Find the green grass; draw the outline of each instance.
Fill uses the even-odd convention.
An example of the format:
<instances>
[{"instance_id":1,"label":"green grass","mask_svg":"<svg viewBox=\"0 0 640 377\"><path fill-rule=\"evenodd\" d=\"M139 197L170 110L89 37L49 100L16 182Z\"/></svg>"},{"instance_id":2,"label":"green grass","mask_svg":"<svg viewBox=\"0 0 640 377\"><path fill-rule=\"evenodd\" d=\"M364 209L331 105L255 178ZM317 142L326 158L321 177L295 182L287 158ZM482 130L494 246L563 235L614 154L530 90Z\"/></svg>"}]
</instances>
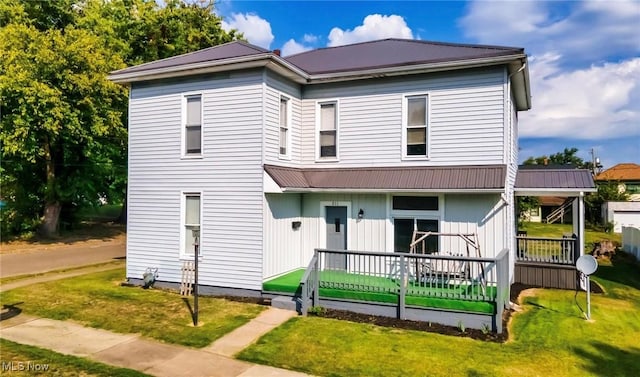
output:
<instances>
[{"instance_id":1,"label":"green grass","mask_svg":"<svg viewBox=\"0 0 640 377\"><path fill-rule=\"evenodd\" d=\"M4 339L0 339L0 346L2 350L0 357L0 365L6 366L8 363L13 362L14 371L4 370L0 374L10 376L100 376L109 377L114 376L131 377L148 376L147 374L124 368L119 368L96 362L87 359L74 356L65 355L48 350L26 345L15 343ZM28 370L19 371L21 364L24 369L27 368L28 362L32 366L38 365L41 371Z\"/></svg>"},{"instance_id":2,"label":"green grass","mask_svg":"<svg viewBox=\"0 0 640 377\"><path fill-rule=\"evenodd\" d=\"M321 280L325 283L325 287L320 287L319 292L321 297L386 303L397 304L399 294L391 292L397 292L399 288L398 284L389 278L352 274L341 271L321 271ZM472 294L477 293L472 286L450 286L452 288L415 286L408 286L406 301L407 305L490 314L495 313L495 305L491 302L451 299L445 297L448 295L461 294L467 291ZM304 269L299 269L263 283L263 291L300 294L300 281L304 273ZM495 288L489 287L487 292L489 296L495 296ZM343 289L344 284L351 284L354 289ZM426 294L441 295L444 297L426 297ZM332 283L340 283L340 285L332 285Z\"/></svg>"},{"instance_id":3,"label":"green grass","mask_svg":"<svg viewBox=\"0 0 640 377\"><path fill-rule=\"evenodd\" d=\"M573 233L573 229L571 224L551 224L541 223L525 222L518 228L527 231L527 236L534 237L561 238L564 233ZM591 252L594 243L604 240L610 240L619 245L621 244L621 234L615 233L608 233L587 228L585 230L585 250Z\"/></svg>"},{"instance_id":4,"label":"green grass","mask_svg":"<svg viewBox=\"0 0 640 377\"><path fill-rule=\"evenodd\" d=\"M604 287L606 294L592 295L592 323L585 320L574 299L575 292L549 289L535 289L522 296L523 312L515 314L512 320L510 341L502 344L414 331L395 329L315 317L295 318L261 338L256 344L240 353L239 359L297 370L321 376L600 376L639 376L640 344L640 266L622 254L613 258L611 265L601 265L594 279ZM578 294L577 300L584 309L586 298L584 292Z\"/></svg>"},{"instance_id":5,"label":"green grass","mask_svg":"<svg viewBox=\"0 0 640 377\"><path fill-rule=\"evenodd\" d=\"M117 269L98 273L19 288L3 293L0 302L4 305L14 305L28 314L59 320L73 320L87 326L123 333L138 333L161 341L195 347L204 347L234 329L246 323L265 309L258 305L228 301L220 298L201 297L199 301L199 327L195 328L192 322L190 311L184 299L177 293L154 289L144 290L139 287L121 287L120 283L124 280L124 269ZM193 303L191 296L188 303Z\"/></svg>"},{"instance_id":6,"label":"green grass","mask_svg":"<svg viewBox=\"0 0 640 377\"><path fill-rule=\"evenodd\" d=\"M79 210L77 214L78 219L84 221L112 221L116 219L120 216L122 209L122 204L107 204L103 205L94 207L86 207Z\"/></svg>"},{"instance_id":7,"label":"green grass","mask_svg":"<svg viewBox=\"0 0 640 377\"><path fill-rule=\"evenodd\" d=\"M115 268L119 267L123 267L125 263L123 260L114 261L89 265L67 268L60 269L52 271L41 273L37 273L20 275L12 276L4 278L0 278L0 285L11 283L27 279L36 278L43 278L50 277L62 274L90 268L97 268L104 267L106 268L112 266Z\"/></svg>"}]
</instances>

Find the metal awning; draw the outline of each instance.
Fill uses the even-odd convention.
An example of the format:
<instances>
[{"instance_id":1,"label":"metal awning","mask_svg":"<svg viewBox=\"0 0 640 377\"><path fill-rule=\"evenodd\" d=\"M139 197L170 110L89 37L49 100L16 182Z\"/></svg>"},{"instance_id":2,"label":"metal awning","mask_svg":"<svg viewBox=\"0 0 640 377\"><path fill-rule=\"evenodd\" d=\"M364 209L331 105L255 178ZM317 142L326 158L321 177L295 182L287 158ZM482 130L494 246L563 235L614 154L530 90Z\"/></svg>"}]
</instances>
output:
<instances>
[{"instance_id":1,"label":"metal awning","mask_svg":"<svg viewBox=\"0 0 640 377\"><path fill-rule=\"evenodd\" d=\"M579 196L584 193L597 191L591 172L585 169L556 169L534 168L518 169L515 186L515 196L560 196L564 197Z\"/></svg>"}]
</instances>

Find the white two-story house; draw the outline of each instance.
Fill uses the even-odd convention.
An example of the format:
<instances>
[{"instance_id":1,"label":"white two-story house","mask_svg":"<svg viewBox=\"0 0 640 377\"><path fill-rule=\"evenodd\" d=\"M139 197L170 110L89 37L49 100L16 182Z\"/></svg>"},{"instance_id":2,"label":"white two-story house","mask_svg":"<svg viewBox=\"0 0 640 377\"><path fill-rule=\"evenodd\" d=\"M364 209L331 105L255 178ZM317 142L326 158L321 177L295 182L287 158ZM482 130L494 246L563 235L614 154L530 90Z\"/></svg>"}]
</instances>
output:
<instances>
[{"instance_id":1,"label":"white two-story house","mask_svg":"<svg viewBox=\"0 0 640 377\"><path fill-rule=\"evenodd\" d=\"M289 57L238 41L113 72L109 79L130 86L127 258L127 278L138 281L147 268L157 268L160 282L180 283L182 261L194 259L193 229L199 228L199 284L215 293L260 294L264 281L308 266L316 248L343 249L376 252L408 251L414 230L476 235L484 257L491 257L505 249L515 254L516 224L514 202L518 155L517 132L518 112L532 108L526 54L522 48L426 42L414 40L389 39L303 52ZM437 236L430 244L431 251L460 249L463 239ZM531 189L547 192L547 188L532 185ZM513 275L513 256L509 272Z\"/></svg>"}]
</instances>

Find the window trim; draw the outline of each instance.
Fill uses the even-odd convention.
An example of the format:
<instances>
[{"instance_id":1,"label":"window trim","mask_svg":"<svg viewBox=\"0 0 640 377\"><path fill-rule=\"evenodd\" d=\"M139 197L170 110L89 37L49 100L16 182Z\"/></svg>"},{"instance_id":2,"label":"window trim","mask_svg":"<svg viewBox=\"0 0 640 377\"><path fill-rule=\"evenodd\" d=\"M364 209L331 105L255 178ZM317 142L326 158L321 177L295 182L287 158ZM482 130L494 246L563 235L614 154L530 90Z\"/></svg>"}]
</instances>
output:
<instances>
[{"instance_id":1,"label":"window trim","mask_svg":"<svg viewBox=\"0 0 640 377\"><path fill-rule=\"evenodd\" d=\"M291 160L291 142L292 138L291 134L292 124L292 102L290 97L281 94L279 95L278 110L278 147L277 145L278 155L279 159L287 160ZM283 100L286 101L286 123L287 121L286 128L287 132L286 137L286 153L284 154L280 153L280 132L283 127L280 123L281 117L281 105Z\"/></svg>"},{"instance_id":2,"label":"window trim","mask_svg":"<svg viewBox=\"0 0 640 377\"><path fill-rule=\"evenodd\" d=\"M187 92L182 94L181 111L181 149L180 153L182 159L202 159L204 156L204 107L204 96L202 92ZM187 98L200 96L200 154L192 153L187 153L186 149L187 125Z\"/></svg>"},{"instance_id":3,"label":"window trim","mask_svg":"<svg viewBox=\"0 0 640 377\"><path fill-rule=\"evenodd\" d=\"M438 221L438 228L442 233L445 222L445 195L443 194L406 192L401 193L387 194L386 207L387 220L386 235L386 249L391 252L395 252L395 219L414 219L414 225L416 220L434 220ZM393 210L393 196L438 196L438 210ZM442 244L439 242L439 249Z\"/></svg>"},{"instance_id":4,"label":"window trim","mask_svg":"<svg viewBox=\"0 0 640 377\"><path fill-rule=\"evenodd\" d=\"M340 118L339 111L340 107L338 99L327 99L329 100L316 101L315 110L316 108L315 119L315 161L320 163L327 162L338 162L340 153L339 141L340 127ZM320 157L320 142L321 120L321 105L333 104L335 108L335 131L336 135L335 139L336 155L335 157Z\"/></svg>"},{"instance_id":5,"label":"window trim","mask_svg":"<svg viewBox=\"0 0 640 377\"><path fill-rule=\"evenodd\" d=\"M431 92L420 92L418 93L405 93L402 97L402 146L401 144L402 152L402 160L429 160L431 157L431 103ZM426 141L425 155L410 155L407 153L408 131L409 128L408 123L409 114L408 113L408 101L413 98L425 98L426 124L424 127L426 127L425 133Z\"/></svg>"},{"instance_id":6,"label":"window trim","mask_svg":"<svg viewBox=\"0 0 640 377\"><path fill-rule=\"evenodd\" d=\"M186 196L199 196L200 200L200 211L199 215L200 229L200 240L202 240L203 232L203 190L185 190L180 193L181 196L180 201L180 236L179 255L179 259L184 260L193 260L194 256L193 253L189 253L185 250L186 234ZM202 259L202 249L200 246L199 253L199 258ZM201 241L199 245L203 245Z\"/></svg>"}]
</instances>

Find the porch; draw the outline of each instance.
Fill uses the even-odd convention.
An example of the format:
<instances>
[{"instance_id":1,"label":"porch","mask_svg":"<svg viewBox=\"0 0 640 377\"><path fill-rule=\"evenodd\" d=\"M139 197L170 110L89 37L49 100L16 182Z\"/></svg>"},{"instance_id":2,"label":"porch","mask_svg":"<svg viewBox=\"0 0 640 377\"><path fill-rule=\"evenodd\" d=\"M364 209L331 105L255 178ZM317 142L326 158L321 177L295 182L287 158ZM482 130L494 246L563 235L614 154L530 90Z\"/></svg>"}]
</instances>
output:
<instances>
[{"instance_id":1,"label":"porch","mask_svg":"<svg viewBox=\"0 0 640 377\"><path fill-rule=\"evenodd\" d=\"M263 285L263 294L267 296L293 296L302 314L306 314L310 307L322 306L328 308L348 310L361 313L440 323L447 325L490 330L500 333L502 329L502 314L509 301L509 252L505 249L494 258L469 257L435 254L410 254L397 252L389 253L316 249L307 269L299 269L267 281Z\"/></svg>"},{"instance_id":2,"label":"porch","mask_svg":"<svg viewBox=\"0 0 640 377\"><path fill-rule=\"evenodd\" d=\"M584 199L585 195L597 191L589 170L575 169L567 166L553 167L521 166L518 171L514 192L514 196L553 197L566 198L561 208L564 216L564 211L571 212L572 224L571 232L557 237L529 237L524 233L518 232L516 239L516 254L514 272L514 283L536 286L547 288L576 289L578 285L578 277L575 265L576 259L584 253L585 243L585 208Z\"/></svg>"}]
</instances>

